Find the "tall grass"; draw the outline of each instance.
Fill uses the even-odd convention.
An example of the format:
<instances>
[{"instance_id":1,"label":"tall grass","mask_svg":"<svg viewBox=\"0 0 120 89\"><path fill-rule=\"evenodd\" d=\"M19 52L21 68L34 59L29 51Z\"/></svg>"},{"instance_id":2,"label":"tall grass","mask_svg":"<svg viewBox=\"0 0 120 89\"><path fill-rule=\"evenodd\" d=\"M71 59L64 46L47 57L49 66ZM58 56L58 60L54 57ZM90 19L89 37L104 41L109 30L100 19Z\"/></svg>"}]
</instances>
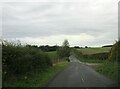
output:
<instances>
[{"instance_id":1,"label":"tall grass","mask_svg":"<svg viewBox=\"0 0 120 89\"><path fill-rule=\"evenodd\" d=\"M119 81L118 78L119 74L118 69L120 72L119 68L120 70L120 67L119 67L117 62L111 62L107 61L103 63L96 68L96 71L103 74L108 77L117 82Z\"/></svg>"}]
</instances>

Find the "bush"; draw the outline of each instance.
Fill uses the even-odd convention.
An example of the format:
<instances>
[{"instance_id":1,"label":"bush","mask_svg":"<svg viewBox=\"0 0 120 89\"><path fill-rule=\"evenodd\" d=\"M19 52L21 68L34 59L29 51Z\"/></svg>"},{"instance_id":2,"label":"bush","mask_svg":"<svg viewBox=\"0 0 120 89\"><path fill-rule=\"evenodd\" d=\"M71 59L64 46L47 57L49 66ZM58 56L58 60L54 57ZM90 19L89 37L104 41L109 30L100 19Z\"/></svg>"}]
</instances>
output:
<instances>
[{"instance_id":1,"label":"bush","mask_svg":"<svg viewBox=\"0 0 120 89\"><path fill-rule=\"evenodd\" d=\"M94 59L104 60L108 59L108 57L109 53L105 52L106 53L98 53L89 55L89 58Z\"/></svg>"},{"instance_id":2,"label":"bush","mask_svg":"<svg viewBox=\"0 0 120 89\"><path fill-rule=\"evenodd\" d=\"M68 47L59 47L59 50L58 48L57 52L59 58L69 57L70 55L70 48Z\"/></svg>"},{"instance_id":3,"label":"bush","mask_svg":"<svg viewBox=\"0 0 120 89\"><path fill-rule=\"evenodd\" d=\"M109 61L118 61L120 64L120 59L119 61L120 57L120 54L119 56L120 50L120 41L119 41L115 43L112 48L110 52L109 59Z\"/></svg>"},{"instance_id":4,"label":"bush","mask_svg":"<svg viewBox=\"0 0 120 89\"><path fill-rule=\"evenodd\" d=\"M8 42L6 43L7 42L3 42L2 47L2 63L3 75L3 79L12 76L10 75L17 76L18 76L22 74L24 75L28 74L33 71L36 71L37 69L41 70L41 71L50 66L52 66L52 63L50 59L47 55L47 54L41 51L40 49L31 47L18 45L14 45L12 42L12 44Z\"/></svg>"},{"instance_id":5,"label":"bush","mask_svg":"<svg viewBox=\"0 0 120 89\"><path fill-rule=\"evenodd\" d=\"M97 67L96 71L97 71L103 74L116 81L117 83L118 81L118 75L119 77L118 73L119 75L118 71L119 67L118 69L118 64L116 63L114 63L107 61L101 65Z\"/></svg>"}]
</instances>

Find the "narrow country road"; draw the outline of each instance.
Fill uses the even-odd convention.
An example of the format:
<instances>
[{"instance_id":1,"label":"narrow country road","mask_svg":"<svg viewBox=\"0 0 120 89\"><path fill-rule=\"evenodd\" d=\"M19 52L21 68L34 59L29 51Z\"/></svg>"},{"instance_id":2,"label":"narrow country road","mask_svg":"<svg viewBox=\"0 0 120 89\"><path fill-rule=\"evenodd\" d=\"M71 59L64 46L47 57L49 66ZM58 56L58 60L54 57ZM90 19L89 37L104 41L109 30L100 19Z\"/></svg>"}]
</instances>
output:
<instances>
[{"instance_id":1,"label":"narrow country road","mask_svg":"<svg viewBox=\"0 0 120 89\"><path fill-rule=\"evenodd\" d=\"M77 60L74 56L70 56L69 59L70 57L71 63L69 67L68 67L59 74L54 78L52 79L48 85L48 87L116 87L116 84L111 80L100 74L95 71L90 67L86 66L88 65L83 64Z\"/></svg>"}]
</instances>

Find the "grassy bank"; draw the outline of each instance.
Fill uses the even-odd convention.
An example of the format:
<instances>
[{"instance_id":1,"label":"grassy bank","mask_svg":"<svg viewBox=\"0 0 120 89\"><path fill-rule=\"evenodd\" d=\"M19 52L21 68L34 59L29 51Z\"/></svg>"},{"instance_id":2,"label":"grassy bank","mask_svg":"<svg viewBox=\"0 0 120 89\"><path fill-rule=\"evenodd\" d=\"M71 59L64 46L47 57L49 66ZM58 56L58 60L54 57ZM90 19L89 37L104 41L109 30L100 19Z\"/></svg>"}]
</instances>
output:
<instances>
[{"instance_id":1,"label":"grassy bank","mask_svg":"<svg viewBox=\"0 0 120 89\"><path fill-rule=\"evenodd\" d=\"M5 81L4 84L5 87L40 87L44 86L45 82L46 83L54 76L60 71L62 70L69 65L69 63L65 61L66 62L61 62L57 64L52 67L47 68L47 69L42 72L37 71L35 74L35 72L30 75L32 76L21 76L11 80Z\"/></svg>"},{"instance_id":2,"label":"grassy bank","mask_svg":"<svg viewBox=\"0 0 120 89\"><path fill-rule=\"evenodd\" d=\"M120 67L118 67L118 63L116 62L113 63L113 62L105 62L103 63L96 68L96 71L108 77L115 81L118 82L118 69L120 69ZM120 70L119 71L120 71Z\"/></svg>"}]
</instances>

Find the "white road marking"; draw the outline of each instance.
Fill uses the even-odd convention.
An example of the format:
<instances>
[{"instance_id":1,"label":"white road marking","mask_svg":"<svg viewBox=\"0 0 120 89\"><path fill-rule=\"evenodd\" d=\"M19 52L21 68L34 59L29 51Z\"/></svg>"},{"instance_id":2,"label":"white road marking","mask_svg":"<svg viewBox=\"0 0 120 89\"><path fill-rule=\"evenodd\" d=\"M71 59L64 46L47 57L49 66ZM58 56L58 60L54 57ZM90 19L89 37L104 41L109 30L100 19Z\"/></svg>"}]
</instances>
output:
<instances>
[{"instance_id":1,"label":"white road marking","mask_svg":"<svg viewBox=\"0 0 120 89\"><path fill-rule=\"evenodd\" d=\"M82 76L81 75L82 82L85 82Z\"/></svg>"}]
</instances>

